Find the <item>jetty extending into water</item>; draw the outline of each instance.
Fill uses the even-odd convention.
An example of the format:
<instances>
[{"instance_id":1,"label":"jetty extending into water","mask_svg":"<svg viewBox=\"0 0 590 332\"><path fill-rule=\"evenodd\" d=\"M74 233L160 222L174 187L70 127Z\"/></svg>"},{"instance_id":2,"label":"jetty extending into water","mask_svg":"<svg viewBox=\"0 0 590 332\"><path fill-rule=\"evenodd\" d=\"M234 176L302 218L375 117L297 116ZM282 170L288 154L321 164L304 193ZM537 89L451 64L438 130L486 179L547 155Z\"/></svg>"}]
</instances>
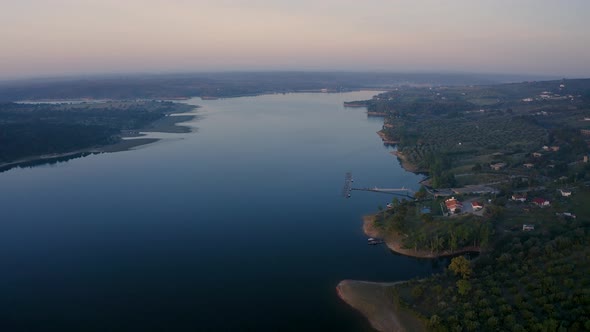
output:
<instances>
[{"instance_id":1,"label":"jetty extending into water","mask_svg":"<svg viewBox=\"0 0 590 332\"><path fill-rule=\"evenodd\" d=\"M351 196L352 186L352 182L354 181L352 177L352 173L351 172L347 172L345 175L345 179L344 184L342 191L342 196L348 198Z\"/></svg>"},{"instance_id":2,"label":"jetty extending into water","mask_svg":"<svg viewBox=\"0 0 590 332\"><path fill-rule=\"evenodd\" d=\"M347 172L345 175L344 185L342 191L342 196L347 198L351 197L352 191L361 191L383 193L397 195L407 197L413 199L414 190L403 187L399 188L380 188L376 187L355 188L351 186L354 181L351 172Z\"/></svg>"}]
</instances>

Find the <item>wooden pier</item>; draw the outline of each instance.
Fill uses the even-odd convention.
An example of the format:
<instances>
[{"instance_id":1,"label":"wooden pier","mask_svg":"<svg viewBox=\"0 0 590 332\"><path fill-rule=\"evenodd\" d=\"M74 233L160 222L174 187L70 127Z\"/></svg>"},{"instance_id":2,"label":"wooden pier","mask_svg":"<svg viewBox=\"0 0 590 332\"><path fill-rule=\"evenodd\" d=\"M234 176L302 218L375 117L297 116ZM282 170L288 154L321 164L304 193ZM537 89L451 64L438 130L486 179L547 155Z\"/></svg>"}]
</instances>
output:
<instances>
[{"instance_id":1,"label":"wooden pier","mask_svg":"<svg viewBox=\"0 0 590 332\"><path fill-rule=\"evenodd\" d=\"M345 175L344 185L342 191L342 196L348 198L351 196L351 191L362 191L382 193L402 196L407 197L413 199L413 190L404 187L398 188L380 188L376 187L368 188L356 188L352 187L352 182L354 182L351 172L347 172Z\"/></svg>"},{"instance_id":2,"label":"wooden pier","mask_svg":"<svg viewBox=\"0 0 590 332\"><path fill-rule=\"evenodd\" d=\"M349 198L351 195L352 186L352 182L354 181L352 177L352 173L351 172L347 172L345 175L345 179L344 184L342 191L342 196L346 198Z\"/></svg>"}]
</instances>

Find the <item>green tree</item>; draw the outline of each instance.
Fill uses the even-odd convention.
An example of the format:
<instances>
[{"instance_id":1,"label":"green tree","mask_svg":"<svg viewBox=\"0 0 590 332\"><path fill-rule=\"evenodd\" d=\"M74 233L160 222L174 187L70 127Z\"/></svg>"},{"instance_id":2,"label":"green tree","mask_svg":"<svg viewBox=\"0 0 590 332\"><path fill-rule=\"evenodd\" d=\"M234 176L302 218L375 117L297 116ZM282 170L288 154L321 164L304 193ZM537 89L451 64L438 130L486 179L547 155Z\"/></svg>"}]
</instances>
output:
<instances>
[{"instance_id":1,"label":"green tree","mask_svg":"<svg viewBox=\"0 0 590 332\"><path fill-rule=\"evenodd\" d=\"M433 218L431 214L429 213L425 213L427 214L422 214L421 216L421 220L426 223L429 223L433 221Z\"/></svg>"},{"instance_id":2,"label":"green tree","mask_svg":"<svg viewBox=\"0 0 590 332\"><path fill-rule=\"evenodd\" d=\"M467 279L471 276L472 272L470 265L470 262L463 256L459 256L452 259L449 268L456 275L461 275L462 279Z\"/></svg>"},{"instance_id":3,"label":"green tree","mask_svg":"<svg viewBox=\"0 0 590 332\"><path fill-rule=\"evenodd\" d=\"M456 282L459 294L464 296L468 294L472 288L472 287L469 281L465 279L461 279Z\"/></svg>"},{"instance_id":4,"label":"green tree","mask_svg":"<svg viewBox=\"0 0 590 332\"><path fill-rule=\"evenodd\" d=\"M414 194L414 198L420 200L425 199L427 196L427 192L424 186L421 186L419 190Z\"/></svg>"},{"instance_id":5,"label":"green tree","mask_svg":"<svg viewBox=\"0 0 590 332\"><path fill-rule=\"evenodd\" d=\"M429 323L429 327L433 328L437 328L440 325L441 321L440 317L439 316L435 314L430 317Z\"/></svg>"},{"instance_id":6,"label":"green tree","mask_svg":"<svg viewBox=\"0 0 590 332\"><path fill-rule=\"evenodd\" d=\"M411 291L412 297L414 297L416 299L420 298L424 293L424 289L422 286L418 285L416 286L414 286Z\"/></svg>"},{"instance_id":7,"label":"green tree","mask_svg":"<svg viewBox=\"0 0 590 332\"><path fill-rule=\"evenodd\" d=\"M449 243L449 247L451 251L455 251L457 248L458 247L457 242L457 237L455 233L451 231L450 234Z\"/></svg>"}]
</instances>

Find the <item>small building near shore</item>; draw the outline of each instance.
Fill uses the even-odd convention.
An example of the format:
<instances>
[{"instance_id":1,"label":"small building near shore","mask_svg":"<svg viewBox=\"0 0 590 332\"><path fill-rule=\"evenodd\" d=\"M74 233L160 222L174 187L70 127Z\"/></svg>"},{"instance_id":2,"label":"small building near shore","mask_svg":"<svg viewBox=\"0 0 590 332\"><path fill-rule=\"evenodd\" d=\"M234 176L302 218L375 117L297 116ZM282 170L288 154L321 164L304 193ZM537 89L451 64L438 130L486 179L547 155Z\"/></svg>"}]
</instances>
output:
<instances>
[{"instance_id":1,"label":"small building near shore","mask_svg":"<svg viewBox=\"0 0 590 332\"><path fill-rule=\"evenodd\" d=\"M514 194L511 196L511 200L516 201L522 202L526 202L527 198L528 197L524 194Z\"/></svg>"},{"instance_id":2,"label":"small building near shore","mask_svg":"<svg viewBox=\"0 0 590 332\"><path fill-rule=\"evenodd\" d=\"M527 224L523 224L522 226L522 230L525 231L531 231L535 229L534 225Z\"/></svg>"},{"instance_id":3,"label":"small building near shore","mask_svg":"<svg viewBox=\"0 0 590 332\"><path fill-rule=\"evenodd\" d=\"M500 163L490 164L490 168L496 171L498 171L505 167L507 164L502 162Z\"/></svg>"},{"instance_id":4,"label":"small building near shore","mask_svg":"<svg viewBox=\"0 0 590 332\"><path fill-rule=\"evenodd\" d=\"M550 206L550 201L546 199L542 198L536 198L532 200L533 204L534 204L540 207L545 207Z\"/></svg>"},{"instance_id":5,"label":"small building near shore","mask_svg":"<svg viewBox=\"0 0 590 332\"><path fill-rule=\"evenodd\" d=\"M482 209L483 209L483 204L481 202L473 201L471 204L474 211L478 211Z\"/></svg>"},{"instance_id":6,"label":"small building near shore","mask_svg":"<svg viewBox=\"0 0 590 332\"><path fill-rule=\"evenodd\" d=\"M461 202L454 198L454 197L450 197L452 198L445 200L445 204L450 213L453 214L460 212L463 207Z\"/></svg>"},{"instance_id":7,"label":"small building near shore","mask_svg":"<svg viewBox=\"0 0 590 332\"><path fill-rule=\"evenodd\" d=\"M568 212L564 212L562 213L556 213L556 216L562 216L566 218L576 219L576 215L572 213Z\"/></svg>"}]
</instances>

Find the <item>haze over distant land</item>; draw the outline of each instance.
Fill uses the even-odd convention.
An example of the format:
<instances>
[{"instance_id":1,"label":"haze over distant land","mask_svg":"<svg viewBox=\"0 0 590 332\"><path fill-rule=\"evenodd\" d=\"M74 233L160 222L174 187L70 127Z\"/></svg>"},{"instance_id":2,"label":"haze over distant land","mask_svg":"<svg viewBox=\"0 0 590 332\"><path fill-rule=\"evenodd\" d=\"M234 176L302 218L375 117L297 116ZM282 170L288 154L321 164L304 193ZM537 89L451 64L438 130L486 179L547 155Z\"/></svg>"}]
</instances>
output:
<instances>
[{"instance_id":1,"label":"haze over distant land","mask_svg":"<svg viewBox=\"0 0 590 332\"><path fill-rule=\"evenodd\" d=\"M153 73L233 70L248 71L270 70L345 71L523 73L576 77L590 76L590 23L586 18L590 8L590 0L554 0L465 0L445 1L371 0L363 1L333 0L219 0L215 1L157 0L82 0L6 0L0 13L0 39L3 43L0 58L0 79L63 75L147 72Z\"/></svg>"}]
</instances>

